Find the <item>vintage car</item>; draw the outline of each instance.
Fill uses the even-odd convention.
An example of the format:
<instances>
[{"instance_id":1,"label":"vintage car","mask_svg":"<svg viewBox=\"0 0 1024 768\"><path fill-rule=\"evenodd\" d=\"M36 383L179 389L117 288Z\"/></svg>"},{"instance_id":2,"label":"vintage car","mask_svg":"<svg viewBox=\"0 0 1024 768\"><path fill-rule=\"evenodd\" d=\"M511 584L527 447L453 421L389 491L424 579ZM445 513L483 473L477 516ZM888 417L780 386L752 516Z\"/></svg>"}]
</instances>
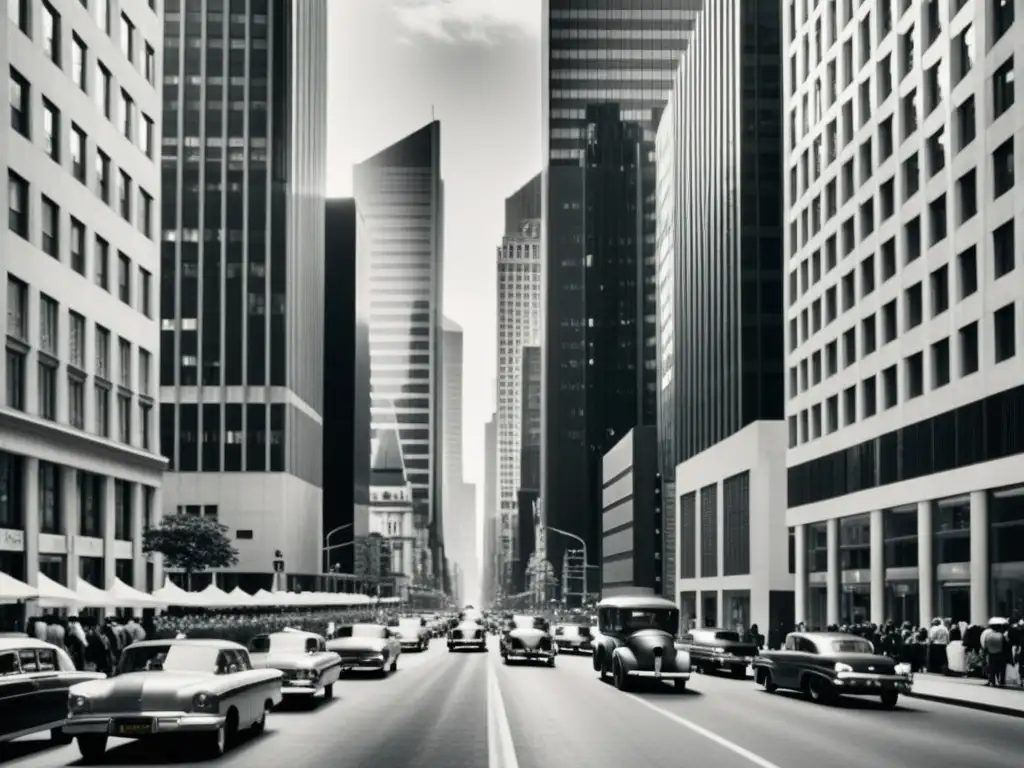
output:
<instances>
[{"instance_id":1,"label":"vintage car","mask_svg":"<svg viewBox=\"0 0 1024 768\"><path fill-rule=\"evenodd\" d=\"M401 652L401 645L394 631L380 624L359 623L340 627L336 636L327 642L327 649L340 655L343 672L367 672L374 673L381 677L386 677L388 673L397 671L398 659Z\"/></svg>"},{"instance_id":2,"label":"vintage car","mask_svg":"<svg viewBox=\"0 0 1024 768\"><path fill-rule=\"evenodd\" d=\"M736 631L716 628L692 629L681 635L679 646L689 652L692 670L704 673L727 672L736 678L746 678L747 669L758 652L757 644L744 642Z\"/></svg>"},{"instance_id":3,"label":"vintage car","mask_svg":"<svg viewBox=\"0 0 1024 768\"><path fill-rule=\"evenodd\" d=\"M275 669L254 669L246 647L227 640L144 640L123 650L113 678L77 684L69 689L64 733L75 737L85 762L97 762L103 758L109 736L138 739L169 734L188 734L198 750L206 756L219 757L245 729L260 733L265 729L267 713L282 701L282 673Z\"/></svg>"},{"instance_id":4,"label":"vintage car","mask_svg":"<svg viewBox=\"0 0 1024 768\"><path fill-rule=\"evenodd\" d=\"M598 604L598 634L593 643L593 667L603 680L611 673L616 688L628 691L637 679L671 680L677 692L684 690L691 673L690 654L676 643L675 635L679 622L679 613L674 603L659 597L634 595L608 598Z\"/></svg>"},{"instance_id":5,"label":"vintage car","mask_svg":"<svg viewBox=\"0 0 1024 768\"><path fill-rule=\"evenodd\" d=\"M482 651L487 651L486 629L476 618L467 618L466 614L462 614L456 624L448 630L447 645L449 652L467 648L471 648Z\"/></svg>"},{"instance_id":6,"label":"vintage car","mask_svg":"<svg viewBox=\"0 0 1024 768\"><path fill-rule=\"evenodd\" d=\"M280 632L255 636L248 644L251 663L255 669L275 669L283 672L282 691L283 696L311 697L323 690L325 698L333 698L333 687L342 672L342 658L335 652L327 650L324 638L317 634L295 630L287 629Z\"/></svg>"},{"instance_id":7,"label":"vintage car","mask_svg":"<svg viewBox=\"0 0 1024 768\"><path fill-rule=\"evenodd\" d=\"M895 709L900 693L911 693L913 684L912 673L905 670L893 659L875 654L872 643L864 638L846 633L811 633L798 632L787 635L784 650L764 652L755 657L753 664L755 680L769 692L781 689L803 692L812 701L828 704L841 695L879 696L883 707Z\"/></svg>"},{"instance_id":8,"label":"vintage car","mask_svg":"<svg viewBox=\"0 0 1024 768\"><path fill-rule=\"evenodd\" d=\"M67 712L68 689L81 682L105 679L102 673L76 671L72 660L65 651L53 645L21 634L0 638L0 754L3 750L4 743L31 734L48 731L53 744L69 744L72 739L63 732L62 728Z\"/></svg>"},{"instance_id":9,"label":"vintage car","mask_svg":"<svg viewBox=\"0 0 1024 768\"><path fill-rule=\"evenodd\" d=\"M403 651L426 651L429 647L431 632L425 618L400 618L396 627L392 628L396 631L399 642Z\"/></svg>"},{"instance_id":10,"label":"vintage car","mask_svg":"<svg viewBox=\"0 0 1024 768\"><path fill-rule=\"evenodd\" d=\"M579 624L563 623L556 626L554 632L555 647L558 652L587 653L592 651L593 635L589 626Z\"/></svg>"},{"instance_id":11,"label":"vintage car","mask_svg":"<svg viewBox=\"0 0 1024 768\"><path fill-rule=\"evenodd\" d=\"M512 661L541 661L554 668L558 650L551 633L549 620L541 616L529 616L521 615L513 617L500 639L500 652L503 660L507 665Z\"/></svg>"}]
</instances>

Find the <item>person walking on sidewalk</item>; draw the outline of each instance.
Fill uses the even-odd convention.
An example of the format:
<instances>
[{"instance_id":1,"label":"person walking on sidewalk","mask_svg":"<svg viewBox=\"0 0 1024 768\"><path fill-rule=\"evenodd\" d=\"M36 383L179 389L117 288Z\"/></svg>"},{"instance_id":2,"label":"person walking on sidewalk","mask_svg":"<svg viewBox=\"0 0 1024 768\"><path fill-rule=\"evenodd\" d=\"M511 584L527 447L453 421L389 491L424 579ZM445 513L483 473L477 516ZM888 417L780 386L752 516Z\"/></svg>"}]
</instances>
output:
<instances>
[{"instance_id":1,"label":"person walking on sidewalk","mask_svg":"<svg viewBox=\"0 0 1024 768\"><path fill-rule=\"evenodd\" d=\"M947 648L949 641L949 631L941 618L934 618L931 627L927 633L927 671L940 674L945 674L947 667Z\"/></svg>"},{"instance_id":2,"label":"person walking on sidewalk","mask_svg":"<svg viewBox=\"0 0 1024 768\"><path fill-rule=\"evenodd\" d=\"M986 657L988 677L988 686L1004 687L1007 660L1006 656L1007 644L1007 639L1004 631L1005 627L1005 620L990 619L989 626L981 635L981 645Z\"/></svg>"}]
</instances>

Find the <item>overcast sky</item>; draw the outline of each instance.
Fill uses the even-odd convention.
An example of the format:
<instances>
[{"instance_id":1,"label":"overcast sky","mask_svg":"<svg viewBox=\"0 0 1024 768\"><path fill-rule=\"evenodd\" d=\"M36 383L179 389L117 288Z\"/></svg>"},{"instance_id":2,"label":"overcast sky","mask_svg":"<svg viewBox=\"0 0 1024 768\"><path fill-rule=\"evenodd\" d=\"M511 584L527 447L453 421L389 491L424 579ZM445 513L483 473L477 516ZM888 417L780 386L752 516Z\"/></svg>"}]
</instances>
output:
<instances>
[{"instance_id":1,"label":"overcast sky","mask_svg":"<svg viewBox=\"0 0 1024 768\"><path fill-rule=\"evenodd\" d=\"M496 350L496 250L503 232L504 200L541 169L540 0L330 0L329 5L328 193L332 196L351 196L351 166L431 121L431 111L442 124L442 171L446 192L444 313L464 327L465 337L464 406L464 445L466 481L483 482L483 425L493 409Z\"/></svg>"}]
</instances>

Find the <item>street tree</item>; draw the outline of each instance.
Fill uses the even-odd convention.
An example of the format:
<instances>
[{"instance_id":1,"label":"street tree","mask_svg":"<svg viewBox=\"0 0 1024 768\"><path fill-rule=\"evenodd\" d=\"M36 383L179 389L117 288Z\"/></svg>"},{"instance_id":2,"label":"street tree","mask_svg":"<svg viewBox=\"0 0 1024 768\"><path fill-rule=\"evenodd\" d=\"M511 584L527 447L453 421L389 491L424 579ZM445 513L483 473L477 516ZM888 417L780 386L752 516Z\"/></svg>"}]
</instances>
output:
<instances>
[{"instance_id":1,"label":"street tree","mask_svg":"<svg viewBox=\"0 0 1024 768\"><path fill-rule=\"evenodd\" d=\"M159 526L148 529L143 536L143 550L146 554L155 553L162 555L167 566L185 571L186 589L191 590L192 574L214 568L225 568L238 564L238 552L232 545L228 533L229 529L212 518L185 514L178 514L164 517Z\"/></svg>"}]
</instances>

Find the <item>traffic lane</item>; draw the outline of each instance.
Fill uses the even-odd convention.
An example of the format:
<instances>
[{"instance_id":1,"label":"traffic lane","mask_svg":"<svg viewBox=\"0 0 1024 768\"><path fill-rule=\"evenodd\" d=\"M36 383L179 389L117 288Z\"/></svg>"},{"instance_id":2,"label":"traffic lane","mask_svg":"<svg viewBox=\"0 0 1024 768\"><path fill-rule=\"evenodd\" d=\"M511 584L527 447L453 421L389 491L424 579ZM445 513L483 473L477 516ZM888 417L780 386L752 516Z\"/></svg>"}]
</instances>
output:
<instances>
[{"instance_id":1,"label":"traffic lane","mask_svg":"<svg viewBox=\"0 0 1024 768\"><path fill-rule=\"evenodd\" d=\"M327 701L319 697L305 704L290 701L269 716L264 735L245 739L222 757L202 764L245 767L260 765L328 764L344 758L346 766L406 765L417 768L429 765L486 765L486 670L483 654L448 654L442 644L435 644L424 654L401 654L398 671L382 680L367 676L345 676L335 685L335 699ZM173 765L193 762L191 756L176 747L184 742L181 738L160 742L141 742L112 739L105 763L115 765ZM44 740L32 737L12 744L11 759L2 766L21 768L54 768L81 764L77 745L48 749ZM477 756L483 744L483 763ZM477 734L471 739L466 738L467 731Z\"/></svg>"},{"instance_id":2,"label":"traffic lane","mask_svg":"<svg viewBox=\"0 0 1024 768\"><path fill-rule=\"evenodd\" d=\"M556 668L515 663L507 667L496 658L498 680L519 768L549 768L554 765L585 765L589 768L619 768L631 765L678 765L685 747L686 762L713 764L716 768L751 768L750 760L711 739L701 737L652 712L631 698L600 682L589 657L576 657L559 654ZM678 693L666 686L656 698L700 706L702 694L690 691Z\"/></svg>"},{"instance_id":3,"label":"traffic lane","mask_svg":"<svg viewBox=\"0 0 1024 768\"><path fill-rule=\"evenodd\" d=\"M850 768L876 768L880 765L916 768L922 765L969 765L973 768L1004 766L1007 754L1017 754L1024 739L1024 720L901 696L896 711L883 710L877 698L847 697L834 706L817 705L794 693L779 692L768 694L750 678L743 681L716 675L693 675L689 687L703 695L694 700L668 697L644 691L635 694L639 699L705 729L779 766L813 766L825 762ZM589 663L565 664L567 672L582 681L594 677Z\"/></svg>"}]
</instances>

